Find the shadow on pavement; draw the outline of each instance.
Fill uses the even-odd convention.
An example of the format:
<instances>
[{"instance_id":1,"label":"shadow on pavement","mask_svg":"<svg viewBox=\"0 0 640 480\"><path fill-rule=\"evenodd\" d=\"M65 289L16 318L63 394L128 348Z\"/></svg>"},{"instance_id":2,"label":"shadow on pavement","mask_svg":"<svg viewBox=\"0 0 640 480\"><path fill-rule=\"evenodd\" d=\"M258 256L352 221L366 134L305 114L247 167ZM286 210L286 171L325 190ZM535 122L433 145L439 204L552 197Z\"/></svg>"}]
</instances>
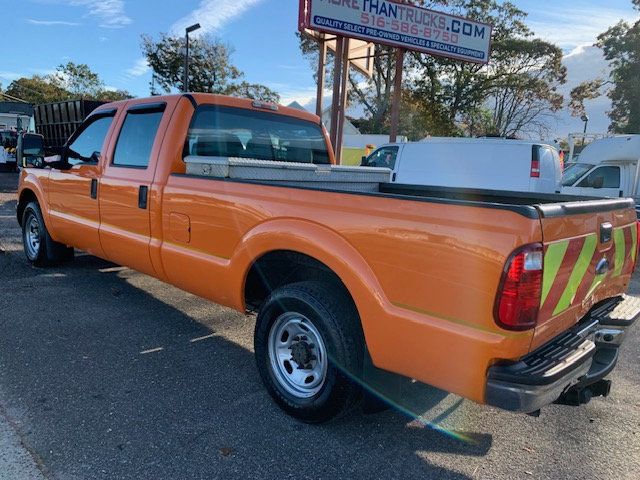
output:
<instances>
[{"instance_id":1,"label":"shadow on pavement","mask_svg":"<svg viewBox=\"0 0 640 480\"><path fill-rule=\"evenodd\" d=\"M0 171L0 193L13 193L17 191L18 185L19 174L11 172L4 172Z\"/></svg>"},{"instance_id":2,"label":"shadow on pavement","mask_svg":"<svg viewBox=\"0 0 640 480\"><path fill-rule=\"evenodd\" d=\"M466 442L436 429L408 423L411 419L396 412L355 416L322 426L306 426L286 416L271 402L258 377L252 352L240 344L251 339L254 320L177 291L131 271L123 271L94 257L80 256L69 266L44 271L27 266L20 251L8 254L17 274L11 290L0 293L0 394L8 412L20 424L23 441L40 456L52 478L308 478L347 477L377 478L410 477L463 479L469 477L425 461L417 452L441 452L482 457L492 445L491 435L468 433ZM436 405L447 394L415 383L407 388L414 402L405 409L418 411ZM221 335L234 323L233 341ZM443 420L457 408L457 403L436 420ZM135 282L147 282L155 288L136 288ZM195 320L200 314L207 317L207 327Z\"/></svg>"}]
</instances>

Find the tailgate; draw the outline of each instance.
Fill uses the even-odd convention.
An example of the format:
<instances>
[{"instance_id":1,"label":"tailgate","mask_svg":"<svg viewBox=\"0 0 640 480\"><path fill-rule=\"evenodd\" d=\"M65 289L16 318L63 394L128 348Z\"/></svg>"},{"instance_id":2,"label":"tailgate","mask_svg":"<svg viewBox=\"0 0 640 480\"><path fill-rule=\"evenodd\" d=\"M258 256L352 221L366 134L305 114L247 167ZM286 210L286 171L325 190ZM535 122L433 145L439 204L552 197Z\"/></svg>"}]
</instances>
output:
<instances>
[{"instance_id":1,"label":"tailgate","mask_svg":"<svg viewBox=\"0 0 640 480\"><path fill-rule=\"evenodd\" d=\"M636 258L637 248L637 219L633 199L611 199L561 203L535 206L540 213L543 234L544 254L543 282L540 313L531 348L537 348L574 325L598 302L624 293L628 287Z\"/></svg>"}]
</instances>

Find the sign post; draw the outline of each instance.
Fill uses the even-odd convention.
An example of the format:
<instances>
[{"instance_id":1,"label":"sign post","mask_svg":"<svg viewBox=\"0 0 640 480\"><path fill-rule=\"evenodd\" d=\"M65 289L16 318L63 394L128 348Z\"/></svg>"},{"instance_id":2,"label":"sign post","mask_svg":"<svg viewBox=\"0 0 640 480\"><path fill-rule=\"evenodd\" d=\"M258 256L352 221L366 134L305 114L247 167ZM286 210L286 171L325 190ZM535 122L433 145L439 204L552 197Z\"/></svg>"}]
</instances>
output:
<instances>
[{"instance_id":1,"label":"sign post","mask_svg":"<svg viewBox=\"0 0 640 480\"><path fill-rule=\"evenodd\" d=\"M338 109L339 113L336 128L335 154L337 158L341 158L343 139L344 122L345 118L347 103L349 72L349 51L350 39L346 37L343 41L342 61L342 76L340 84L340 96Z\"/></svg>"},{"instance_id":2,"label":"sign post","mask_svg":"<svg viewBox=\"0 0 640 480\"><path fill-rule=\"evenodd\" d=\"M323 110L323 97L325 81L325 75L327 52L327 46L325 38L325 34L320 34L319 41L319 52L318 73L317 71L318 80L316 102L316 115L322 118Z\"/></svg>"},{"instance_id":3,"label":"sign post","mask_svg":"<svg viewBox=\"0 0 640 480\"><path fill-rule=\"evenodd\" d=\"M399 119L399 115L402 93L402 83L403 69L405 50L398 48L395 55L395 66L394 89L394 94L392 102L391 119L390 140L389 138L390 143L395 143L397 139Z\"/></svg>"},{"instance_id":4,"label":"sign post","mask_svg":"<svg viewBox=\"0 0 640 480\"><path fill-rule=\"evenodd\" d=\"M334 65L333 94L332 103L330 134L330 138L335 151L337 144L337 137L339 117L340 88L342 76L342 60L344 40L343 37L338 37L336 45L336 49ZM334 152L338 160L340 158L338 152Z\"/></svg>"}]
</instances>

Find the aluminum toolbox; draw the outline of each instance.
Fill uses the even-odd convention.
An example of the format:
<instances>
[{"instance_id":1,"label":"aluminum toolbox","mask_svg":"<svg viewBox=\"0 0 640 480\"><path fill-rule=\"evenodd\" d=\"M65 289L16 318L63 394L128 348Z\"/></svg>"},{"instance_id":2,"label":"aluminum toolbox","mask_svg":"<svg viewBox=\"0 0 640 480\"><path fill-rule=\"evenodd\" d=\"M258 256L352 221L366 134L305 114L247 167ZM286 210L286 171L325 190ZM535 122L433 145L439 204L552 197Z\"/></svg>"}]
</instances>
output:
<instances>
[{"instance_id":1,"label":"aluminum toolbox","mask_svg":"<svg viewBox=\"0 0 640 480\"><path fill-rule=\"evenodd\" d=\"M224 157L189 156L185 158L187 174L194 175L268 182L282 185L303 186L336 190L371 191L378 191L379 184L389 182L391 178L391 170L383 168L324 165L240 158Z\"/></svg>"}]
</instances>

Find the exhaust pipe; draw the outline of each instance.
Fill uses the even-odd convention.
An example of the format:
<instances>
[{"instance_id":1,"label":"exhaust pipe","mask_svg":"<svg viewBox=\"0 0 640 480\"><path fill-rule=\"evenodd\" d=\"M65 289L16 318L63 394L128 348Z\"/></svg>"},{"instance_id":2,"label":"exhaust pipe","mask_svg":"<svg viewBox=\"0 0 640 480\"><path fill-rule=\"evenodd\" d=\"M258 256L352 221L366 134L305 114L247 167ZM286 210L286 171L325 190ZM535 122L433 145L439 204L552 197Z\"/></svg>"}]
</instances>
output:
<instances>
[{"instance_id":1,"label":"exhaust pipe","mask_svg":"<svg viewBox=\"0 0 640 480\"><path fill-rule=\"evenodd\" d=\"M597 382L585 387L576 386L571 388L561 395L554 403L563 405L578 406L589 403L592 398L601 396L606 398L609 394L611 389L612 380L600 380Z\"/></svg>"}]
</instances>

